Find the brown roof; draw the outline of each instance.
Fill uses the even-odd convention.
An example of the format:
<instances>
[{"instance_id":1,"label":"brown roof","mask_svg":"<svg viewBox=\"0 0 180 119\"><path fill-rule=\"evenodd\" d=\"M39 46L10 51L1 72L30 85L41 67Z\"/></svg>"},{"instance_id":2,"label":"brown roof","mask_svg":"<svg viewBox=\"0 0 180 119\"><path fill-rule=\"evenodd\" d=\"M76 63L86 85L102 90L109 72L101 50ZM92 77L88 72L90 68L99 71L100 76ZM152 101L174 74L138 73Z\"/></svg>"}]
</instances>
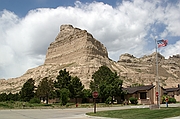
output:
<instances>
[{"instance_id":1,"label":"brown roof","mask_svg":"<svg viewBox=\"0 0 180 119\"><path fill-rule=\"evenodd\" d=\"M155 86L151 85L147 85L143 86L133 87L123 88L123 91L125 91L130 94L132 94L139 91L149 90L153 88Z\"/></svg>"},{"instance_id":2,"label":"brown roof","mask_svg":"<svg viewBox=\"0 0 180 119\"><path fill-rule=\"evenodd\" d=\"M180 89L180 88L166 88L165 90L166 92L170 92L179 91Z\"/></svg>"}]
</instances>

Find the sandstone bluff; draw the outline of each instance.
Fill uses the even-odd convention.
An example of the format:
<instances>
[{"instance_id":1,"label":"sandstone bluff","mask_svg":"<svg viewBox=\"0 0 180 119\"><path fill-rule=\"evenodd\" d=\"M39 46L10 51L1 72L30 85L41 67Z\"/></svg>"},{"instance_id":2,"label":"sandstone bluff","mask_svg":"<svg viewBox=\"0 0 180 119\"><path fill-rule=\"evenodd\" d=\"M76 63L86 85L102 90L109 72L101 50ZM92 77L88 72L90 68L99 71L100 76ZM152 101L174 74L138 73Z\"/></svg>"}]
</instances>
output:
<instances>
[{"instance_id":1,"label":"sandstone bluff","mask_svg":"<svg viewBox=\"0 0 180 119\"><path fill-rule=\"evenodd\" d=\"M124 82L123 83L124 86L128 86L134 83L146 84L155 83L155 58L156 54L154 53L148 56L144 56L140 58L137 58L132 55L128 54L124 54L120 56L119 61L116 62L108 58L108 53L105 46L97 40L89 33L85 30L82 30L78 28L75 28L71 25L62 25L60 28L60 32L55 39L55 41L51 43L47 51L46 58L44 64L38 67L28 70L25 74L20 77L9 79L8 80L2 79L0 81L0 93L4 92L9 93L7 92L15 93L21 90L22 85L30 78L34 79L37 86L42 77L47 77L51 78L55 80L57 75L60 70L65 68L69 71L72 76L78 76L81 80L87 89L88 88L90 80L92 80L92 74L97 71L100 66L104 65L108 66L111 70L116 71ZM170 57L169 59L165 59L162 55L158 54L159 62L159 75L162 86L167 87L176 87L180 82L180 54Z\"/></svg>"}]
</instances>

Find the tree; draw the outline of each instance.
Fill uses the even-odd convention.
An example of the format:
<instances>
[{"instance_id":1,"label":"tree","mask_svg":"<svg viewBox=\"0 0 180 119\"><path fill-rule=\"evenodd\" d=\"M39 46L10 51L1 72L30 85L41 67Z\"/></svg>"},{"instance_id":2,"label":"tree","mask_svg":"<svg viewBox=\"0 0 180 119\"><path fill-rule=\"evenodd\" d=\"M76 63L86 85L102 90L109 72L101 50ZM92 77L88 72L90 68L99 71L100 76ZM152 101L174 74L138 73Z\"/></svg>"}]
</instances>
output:
<instances>
[{"instance_id":1,"label":"tree","mask_svg":"<svg viewBox=\"0 0 180 119\"><path fill-rule=\"evenodd\" d=\"M113 73L107 66L102 66L98 69L99 70L95 72L92 76L92 78L93 78L95 83L97 84L101 84L103 82L111 82Z\"/></svg>"},{"instance_id":2,"label":"tree","mask_svg":"<svg viewBox=\"0 0 180 119\"><path fill-rule=\"evenodd\" d=\"M68 93L70 94L66 96L70 96L67 98L76 98L76 104L77 102L77 98L82 96L83 95L83 91L84 87L81 82L79 78L77 76L75 77L71 77L68 71L67 72L65 68L64 70L60 70L59 73L59 74L56 79L57 79L54 84L54 85L56 89L57 96L62 95L61 93L63 92L63 93L66 91L64 91L65 89L69 90L65 92L70 92ZM63 88L63 91L62 90Z\"/></svg>"},{"instance_id":3,"label":"tree","mask_svg":"<svg viewBox=\"0 0 180 119\"><path fill-rule=\"evenodd\" d=\"M8 95L6 93L2 93L1 95L0 93L0 101L3 102L7 100L8 99Z\"/></svg>"},{"instance_id":4,"label":"tree","mask_svg":"<svg viewBox=\"0 0 180 119\"><path fill-rule=\"evenodd\" d=\"M69 89L70 91L70 95L71 93L70 97L73 98L75 98L77 104L77 98L79 98L83 96L83 92L84 86L78 77L76 76L77 77L72 77Z\"/></svg>"},{"instance_id":5,"label":"tree","mask_svg":"<svg viewBox=\"0 0 180 119\"><path fill-rule=\"evenodd\" d=\"M29 79L28 79L26 83L25 82L20 92L20 96L22 101L30 101L30 99L34 97L34 90L35 86L34 85L35 83L33 79L31 78Z\"/></svg>"},{"instance_id":6,"label":"tree","mask_svg":"<svg viewBox=\"0 0 180 119\"><path fill-rule=\"evenodd\" d=\"M94 96L92 96L92 92L91 89L83 89L83 97L82 102L84 103L88 103L88 100L86 99L91 98Z\"/></svg>"},{"instance_id":7,"label":"tree","mask_svg":"<svg viewBox=\"0 0 180 119\"><path fill-rule=\"evenodd\" d=\"M62 70L61 71L60 69L59 74L56 78L57 79L54 84L55 84L55 88L61 89L64 88L69 89L71 78L71 77L69 73L69 72L66 71L66 69Z\"/></svg>"},{"instance_id":8,"label":"tree","mask_svg":"<svg viewBox=\"0 0 180 119\"><path fill-rule=\"evenodd\" d=\"M50 96L53 91L54 87L53 81L50 79L48 81L48 77L46 77L41 80L43 81L40 81L40 82L37 89L36 94L38 98L39 96L40 100L41 98L45 99L47 104L48 104L48 100Z\"/></svg>"},{"instance_id":9,"label":"tree","mask_svg":"<svg viewBox=\"0 0 180 119\"><path fill-rule=\"evenodd\" d=\"M56 91L56 96L59 97L60 97L61 93L60 95L62 89L64 88L69 90L70 83L71 79L71 77L69 73L69 72L66 71L66 69L62 70L61 71L60 69L59 74L56 78L57 79L54 83L54 84Z\"/></svg>"},{"instance_id":10,"label":"tree","mask_svg":"<svg viewBox=\"0 0 180 119\"><path fill-rule=\"evenodd\" d=\"M108 97L112 97L112 101L111 102L113 101L113 96L120 96L122 91L122 85L123 81L119 79L119 77L115 71L115 73L110 70L107 66L101 66L98 71L95 72L92 76L92 78L95 80L90 82L90 88L92 91L96 91L95 90L99 92L99 96L102 98L107 99Z\"/></svg>"},{"instance_id":11,"label":"tree","mask_svg":"<svg viewBox=\"0 0 180 119\"><path fill-rule=\"evenodd\" d=\"M60 97L61 105L66 105L69 100L69 95L70 93L68 89L64 88L63 87L60 91Z\"/></svg>"},{"instance_id":12,"label":"tree","mask_svg":"<svg viewBox=\"0 0 180 119\"><path fill-rule=\"evenodd\" d=\"M13 93L13 100L15 101L19 101L20 100L20 96L19 93L15 93L14 95Z\"/></svg>"},{"instance_id":13,"label":"tree","mask_svg":"<svg viewBox=\"0 0 180 119\"><path fill-rule=\"evenodd\" d=\"M18 101L20 97L19 94L19 93L12 94L11 92L8 94L4 93L0 94L0 102L3 101Z\"/></svg>"},{"instance_id":14,"label":"tree","mask_svg":"<svg viewBox=\"0 0 180 119\"><path fill-rule=\"evenodd\" d=\"M7 99L8 101L13 100L12 97L13 99L13 94L11 92L7 95Z\"/></svg>"}]
</instances>

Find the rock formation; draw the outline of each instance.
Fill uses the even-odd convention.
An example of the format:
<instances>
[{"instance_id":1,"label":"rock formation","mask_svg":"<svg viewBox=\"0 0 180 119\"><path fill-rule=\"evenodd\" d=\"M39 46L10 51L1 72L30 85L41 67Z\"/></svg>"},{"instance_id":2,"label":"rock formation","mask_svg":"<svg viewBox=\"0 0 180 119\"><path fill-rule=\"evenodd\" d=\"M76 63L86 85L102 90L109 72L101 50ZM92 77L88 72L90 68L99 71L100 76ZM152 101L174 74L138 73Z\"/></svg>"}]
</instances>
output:
<instances>
[{"instance_id":1,"label":"rock formation","mask_svg":"<svg viewBox=\"0 0 180 119\"><path fill-rule=\"evenodd\" d=\"M151 55L140 57L142 58L137 58L129 54L125 54L121 55L119 60L116 65L123 67L122 69L126 69L125 70L120 72L120 75L124 77L125 77L124 81L126 84L127 85L132 85L130 84L135 83L146 84L155 83L157 69L156 68L156 53L152 53ZM162 55L158 53L158 67L159 81L160 79L161 86L166 87L177 87L177 86L180 82L180 59L179 55L173 55L175 56L168 58L170 59L165 59Z\"/></svg>"},{"instance_id":2,"label":"rock formation","mask_svg":"<svg viewBox=\"0 0 180 119\"><path fill-rule=\"evenodd\" d=\"M113 61L108 58L108 54L106 48L89 33L85 30L80 30L82 29L75 28L71 25L62 25L60 28L60 32L57 36L54 42L51 43L47 51L46 58L44 64L38 67L28 70L25 74L20 77L10 79L6 80L0 80L0 92L7 92L15 93L21 90L23 85L29 78L33 78L37 85L42 78L47 77L52 78L50 79L56 80L57 75L60 70L65 68L69 71L72 76L78 76L81 80L87 89L88 88L90 80L92 80L92 74L97 71L100 66L104 65L108 66L111 70L116 71L124 82L123 83L124 86L128 86L134 83L147 84L154 83L155 81L156 70L155 59L156 54L154 53L148 56L144 56L140 58L137 58L132 55L126 53L120 56L120 58L118 62ZM168 87L176 87L180 82L180 55L176 55L169 58L170 59L165 59L162 55L158 54L159 68L159 76L161 81L161 85Z\"/></svg>"},{"instance_id":3,"label":"rock formation","mask_svg":"<svg viewBox=\"0 0 180 119\"><path fill-rule=\"evenodd\" d=\"M69 25L62 25L60 28L60 32L53 43L51 43L49 48L48 49L46 57L45 64L63 64L72 63L83 64L89 62L91 62L92 59L100 60L105 59L107 60L108 58L108 54L106 49L99 41L95 40L91 34L90 34L85 30L81 30L77 28L73 28L73 26Z\"/></svg>"}]
</instances>

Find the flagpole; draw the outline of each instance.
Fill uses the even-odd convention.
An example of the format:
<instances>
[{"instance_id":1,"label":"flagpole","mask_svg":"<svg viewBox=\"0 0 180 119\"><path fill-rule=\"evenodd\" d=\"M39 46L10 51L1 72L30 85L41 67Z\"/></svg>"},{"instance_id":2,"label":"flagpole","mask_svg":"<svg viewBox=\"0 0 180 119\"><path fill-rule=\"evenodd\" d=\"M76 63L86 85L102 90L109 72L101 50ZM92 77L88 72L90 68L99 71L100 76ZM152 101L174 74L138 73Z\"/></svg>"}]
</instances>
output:
<instances>
[{"instance_id":1,"label":"flagpole","mask_svg":"<svg viewBox=\"0 0 180 119\"><path fill-rule=\"evenodd\" d=\"M156 53L156 79L157 83L156 84L158 89L158 93L157 104L160 110L160 89L159 80L158 67L158 51L157 44L157 40L155 39Z\"/></svg>"}]
</instances>

